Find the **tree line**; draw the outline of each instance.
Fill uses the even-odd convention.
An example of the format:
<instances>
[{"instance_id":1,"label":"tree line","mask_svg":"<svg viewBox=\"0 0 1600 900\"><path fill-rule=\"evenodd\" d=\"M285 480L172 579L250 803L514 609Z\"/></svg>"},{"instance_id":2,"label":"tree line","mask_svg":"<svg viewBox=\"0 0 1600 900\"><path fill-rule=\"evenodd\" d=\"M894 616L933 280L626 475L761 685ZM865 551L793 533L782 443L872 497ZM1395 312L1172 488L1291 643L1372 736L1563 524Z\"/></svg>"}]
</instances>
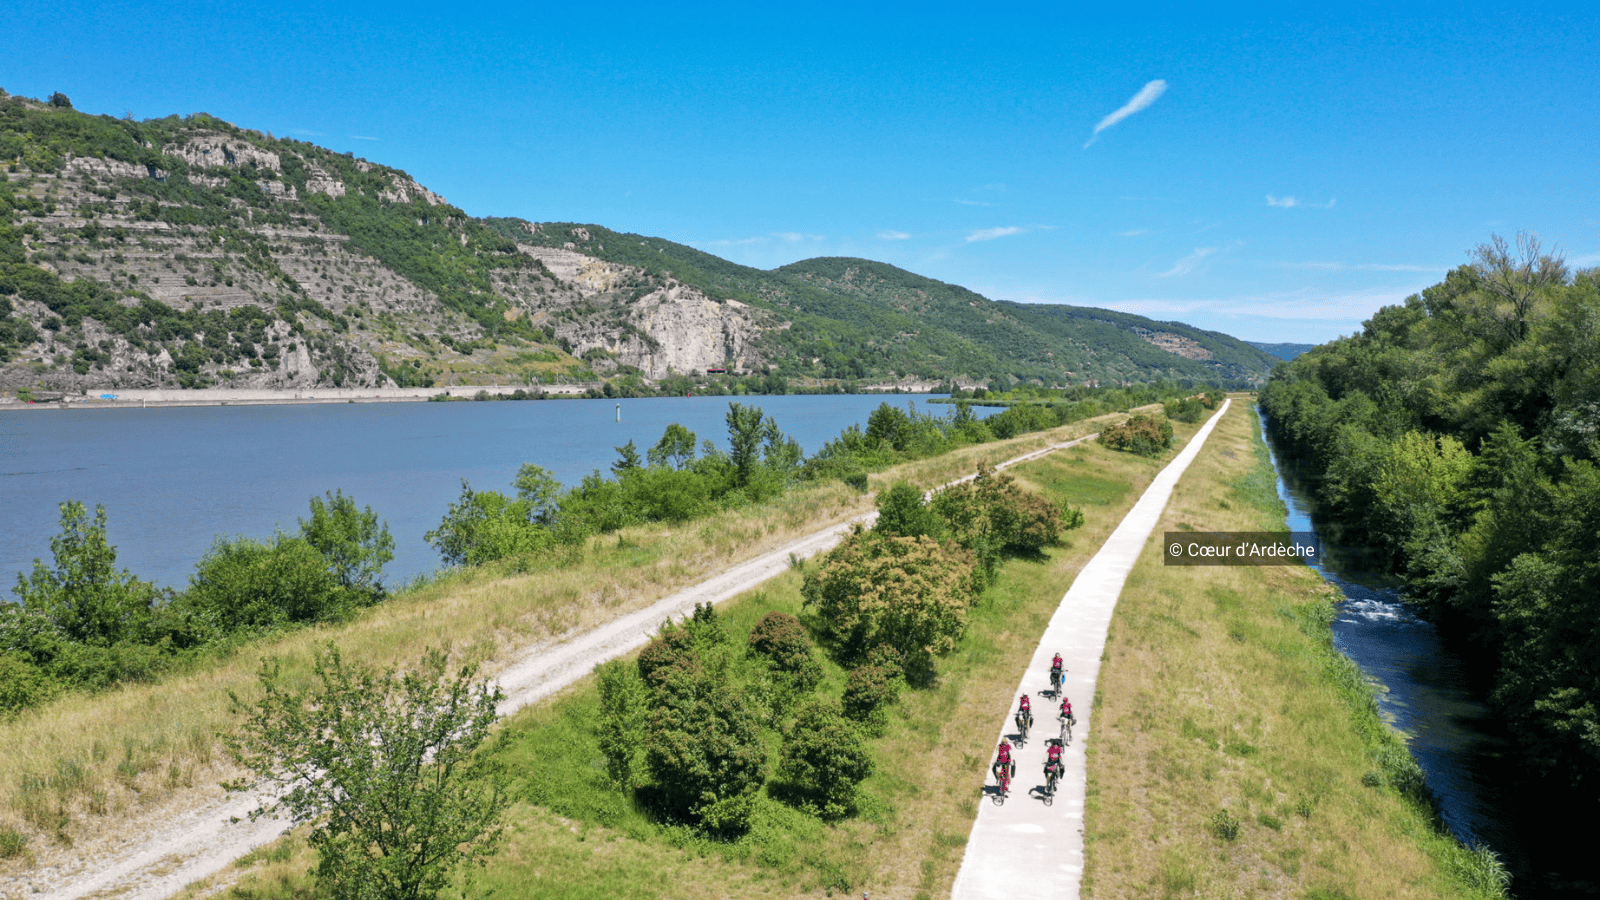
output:
<instances>
[{"instance_id":1,"label":"tree line","mask_svg":"<svg viewBox=\"0 0 1600 900\"><path fill-rule=\"evenodd\" d=\"M1311 478L1319 513L1334 540L1369 545L1380 566L1404 577L1408 592L1451 637L1466 644L1490 701L1514 734L1527 767L1596 800L1600 795L1600 536L1600 269L1572 271L1558 255L1544 252L1537 238L1521 234L1514 245L1496 236L1438 284L1376 313L1359 334L1323 345L1276 369L1260 398L1276 439Z\"/></svg>"}]
</instances>

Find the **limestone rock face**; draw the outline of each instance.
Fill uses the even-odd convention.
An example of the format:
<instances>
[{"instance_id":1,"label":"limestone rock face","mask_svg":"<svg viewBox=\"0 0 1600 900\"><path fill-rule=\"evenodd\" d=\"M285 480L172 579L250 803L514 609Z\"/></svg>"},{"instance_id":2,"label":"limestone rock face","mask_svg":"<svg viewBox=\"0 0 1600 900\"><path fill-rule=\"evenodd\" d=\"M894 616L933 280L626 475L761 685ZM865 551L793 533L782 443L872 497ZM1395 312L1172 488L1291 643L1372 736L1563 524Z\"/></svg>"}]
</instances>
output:
<instances>
[{"instance_id":1,"label":"limestone rock face","mask_svg":"<svg viewBox=\"0 0 1600 900\"><path fill-rule=\"evenodd\" d=\"M146 167L109 158L81 157L72 157L66 163L68 170L91 175L108 180L118 178L143 178L149 176Z\"/></svg>"},{"instance_id":2,"label":"limestone rock face","mask_svg":"<svg viewBox=\"0 0 1600 900\"><path fill-rule=\"evenodd\" d=\"M335 178L325 170L314 164L307 164L306 194L323 193L335 198L344 196L346 192L344 183Z\"/></svg>"},{"instance_id":3,"label":"limestone rock face","mask_svg":"<svg viewBox=\"0 0 1600 900\"><path fill-rule=\"evenodd\" d=\"M755 345L764 327L767 314L736 301L715 301L696 289L670 280L653 282L644 270L595 258L569 249L519 245L520 251L540 261L554 277L592 308L610 301L610 317L585 318L569 314L554 328L557 335L568 342L571 354L582 357L588 350L604 350L610 357L609 363L638 367L649 379L726 367L747 371L764 364Z\"/></svg>"},{"instance_id":4,"label":"limestone rock face","mask_svg":"<svg viewBox=\"0 0 1600 900\"><path fill-rule=\"evenodd\" d=\"M396 175L392 178L393 189L379 192L379 198L385 201L400 203L409 203L416 199L420 199L432 206L446 205L447 201L441 196L422 186L413 180Z\"/></svg>"},{"instance_id":5,"label":"limestone rock face","mask_svg":"<svg viewBox=\"0 0 1600 900\"><path fill-rule=\"evenodd\" d=\"M615 289L628 279L635 270L631 267L610 263L570 250L518 244L519 251L539 260L557 278L575 288L581 295L588 297Z\"/></svg>"},{"instance_id":6,"label":"limestone rock face","mask_svg":"<svg viewBox=\"0 0 1600 900\"><path fill-rule=\"evenodd\" d=\"M191 167L204 168L220 167L245 168L251 165L281 172L281 162L278 154L255 146L245 141L214 133L202 133L181 144L168 144L162 147L162 153L181 157L187 161Z\"/></svg>"}]
</instances>

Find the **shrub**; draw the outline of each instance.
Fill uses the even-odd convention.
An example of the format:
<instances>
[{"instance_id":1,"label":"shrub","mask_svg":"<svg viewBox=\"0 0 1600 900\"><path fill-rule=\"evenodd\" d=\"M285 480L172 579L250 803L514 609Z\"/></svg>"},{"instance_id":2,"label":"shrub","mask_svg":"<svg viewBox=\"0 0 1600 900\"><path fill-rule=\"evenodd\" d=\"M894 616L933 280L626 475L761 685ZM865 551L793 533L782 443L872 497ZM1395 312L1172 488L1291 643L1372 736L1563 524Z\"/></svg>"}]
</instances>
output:
<instances>
[{"instance_id":1,"label":"shrub","mask_svg":"<svg viewBox=\"0 0 1600 900\"><path fill-rule=\"evenodd\" d=\"M635 669L620 660L612 660L596 667L601 711L601 718L598 730L600 748L607 761L607 770L614 783L625 791L634 787L634 766L637 750L642 744L646 706L646 690Z\"/></svg>"},{"instance_id":2,"label":"shrub","mask_svg":"<svg viewBox=\"0 0 1600 900\"><path fill-rule=\"evenodd\" d=\"M828 819L842 819L854 810L857 787L872 772L872 762L858 728L842 716L838 707L828 703L812 703L802 710L786 733L781 753L778 773L802 808Z\"/></svg>"},{"instance_id":3,"label":"shrub","mask_svg":"<svg viewBox=\"0 0 1600 900\"><path fill-rule=\"evenodd\" d=\"M265 544L249 538L218 539L197 566L179 606L200 614L225 632L251 628L268 628L285 624L335 620L346 614L356 604L332 573L324 556L304 539L280 535Z\"/></svg>"},{"instance_id":4,"label":"shrub","mask_svg":"<svg viewBox=\"0 0 1600 900\"><path fill-rule=\"evenodd\" d=\"M753 715L743 692L702 670L678 669L654 696L657 705L650 716L645 739L646 763L653 785L645 795L665 815L694 823L714 834L728 838L746 830L753 797L766 780L766 750L757 716Z\"/></svg>"},{"instance_id":5,"label":"shrub","mask_svg":"<svg viewBox=\"0 0 1600 900\"><path fill-rule=\"evenodd\" d=\"M50 676L26 658L14 652L0 650L0 720L6 719L25 709L43 704L56 694L58 686Z\"/></svg>"},{"instance_id":6,"label":"shrub","mask_svg":"<svg viewBox=\"0 0 1600 900\"><path fill-rule=\"evenodd\" d=\"M394 541L386 525L380 521L370 506L358 511L353 500L339 490L326 493L326 499L311 497L311 518L300 520L301 537L325 557L333 575L344 588L377 596L383 593L381 581L383 566L393 559Z\"/></svg>"},{"instance_id":7,"label":"shrub","mask_svg":"<svg viewBox=\"0 0 1600 900\"><path fill-rule=\"evenodd\" d=\"M673 626L669 623L640 653L635 663L641 680L652 689L658 689L664 684L673 670L701 669L698 655L695 650L695 637L684 628Z\"/></svg>"},{"instance_id":8,"label":"shrub","mask_svg":"<svg viewBox=\"0 0 1600 900\"><path fill-rule=\"evenodd\" d=\"M884 666L868 664L851 670L842 697L842 709L845 716L869 728L875 733L880 733L887 722L887 708L897 700L901 681L896 670Z\"/></svg>"},{"instance_id":9,"label":"shrub","mask_svg":"<svg viewBox=\"0 0 1600 900\"><path fill-rule=\"evenodd\" d=\"M899 481L878 495L877 502L879 516L873 529L880 534L906 537L927 536L937 539L942 537L947 530L945 523L934 511L925 504L923 491L908 482Z\"/></svg>"},{"instance_id":10,"label":"shrub","mask_svg":"<svg viewBox=\"0 0 1600 900\"><path fill-rule=\"evenodd\" d=\"M749 639L749 652L766 660L774 670L787 676L793 690L798 693L809 693L820 681L823 674L821 665L815 658L811 641L804 627L798 619L790 614L774 611L768 613L751 632Z\"/></svg>"},{"instance_id":11,"label":"shrub","mask_svg":"<svg viewBox=\"0 0 1600 900\"><path fill-rule=\"evenodd\" d=\"M1172 428L1170 422L1142 415L1136 415L1121 424L1104 429L1098 439L1100 443L1112 449L1149 457L1157 457L1170 448L1172 440Z\"/></svg>"},{"instance_id":12,"label":"shrub","mask_svg":"<svg viewBox=\"0 0 1600 900\"><path fill-rule=\"evenodd\" d=\"M857 659L870 647L883 642L906 655L909 668L923 674L931 673L932 657L949 651L965 630L973 583L974 564L971 554L956 546L941 544L927 537L876 537L857 529L805 575L802 591L806 607L816 607L821 627L844 659Z\"/></svg>"}]
</instances>

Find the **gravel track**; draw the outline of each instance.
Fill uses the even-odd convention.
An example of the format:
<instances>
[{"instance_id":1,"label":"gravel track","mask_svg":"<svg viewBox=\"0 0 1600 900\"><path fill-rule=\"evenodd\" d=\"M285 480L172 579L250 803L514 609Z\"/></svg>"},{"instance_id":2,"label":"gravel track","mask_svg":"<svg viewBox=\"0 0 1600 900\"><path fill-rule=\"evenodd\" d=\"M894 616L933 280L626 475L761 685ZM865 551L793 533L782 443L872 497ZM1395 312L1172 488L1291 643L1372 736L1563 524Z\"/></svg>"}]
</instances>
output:
<instances>
[{"instance_id":1,"label":"gravel track","mask_svg":"<svg viewBox=\"0 0 1600 900\"><path fill-rule=\"evenodd\" d=\"M247 814L272 799L269 793L258 791L233 795L221 803L203 804L176 814L130 846L94 859L85 859L70 872L59 867L29 872L5 888L6 894L18 887L33 900L110 900L164 900L191 883L221 872L237 859L279 837L287 828L286 820L266 817L251 822ZM590 630L519 650L496 678L506 696L498 710L505 716L543 699L578 681L598 664L642 647L664 620L688 615L697 603L720 603L754 588L788 569L792 557L805 559L833 548L855 524L870 526L878 514L871 512L815 533L743 563L633 613L626 614ZM999 469L1038 458L1098 436L1093 434L1030 452L995 466ZM951 484L973 479L971 474Z\"/></svg>"}]
</instances>

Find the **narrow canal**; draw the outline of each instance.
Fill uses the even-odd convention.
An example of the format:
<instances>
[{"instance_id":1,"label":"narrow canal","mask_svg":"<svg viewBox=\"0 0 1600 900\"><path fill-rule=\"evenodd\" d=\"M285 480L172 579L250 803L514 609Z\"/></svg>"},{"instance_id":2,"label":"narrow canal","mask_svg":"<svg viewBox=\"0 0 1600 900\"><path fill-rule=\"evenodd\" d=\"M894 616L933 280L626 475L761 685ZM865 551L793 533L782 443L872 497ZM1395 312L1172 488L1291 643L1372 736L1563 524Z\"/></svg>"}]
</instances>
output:
<instances>
[{"instance_id":1,"label":"narrow canal","mask_svg":"<svg viewBox=\"0 0 1600 900\"><path fill-rule=\"evenodd\" d=\"M1484 845L1496 852L1512 874L1512 894L1521 900L1545 900L1600 897L1600 861L1594 852L1594 838L1600 831L1594 820L1575 819L1552 791L1524 783L1510 739L1498 727L1492 711L1472 689L1466 663L1419 612L1404 601L1396 579L1363 569L1359 548L1340 548L1323 541L1324 560L1313 567L1343 595L1333 627L1335 645L1361 668L1373 685L1382 716L1403 734L1439 803L1442 820L1458 839L1469 846ZM1291 532L1317 531L1311 494L1290 461L1281 456L1268 435L1280 496L1288 508L1287 527Z\"/></svg>"}]
</instances>

